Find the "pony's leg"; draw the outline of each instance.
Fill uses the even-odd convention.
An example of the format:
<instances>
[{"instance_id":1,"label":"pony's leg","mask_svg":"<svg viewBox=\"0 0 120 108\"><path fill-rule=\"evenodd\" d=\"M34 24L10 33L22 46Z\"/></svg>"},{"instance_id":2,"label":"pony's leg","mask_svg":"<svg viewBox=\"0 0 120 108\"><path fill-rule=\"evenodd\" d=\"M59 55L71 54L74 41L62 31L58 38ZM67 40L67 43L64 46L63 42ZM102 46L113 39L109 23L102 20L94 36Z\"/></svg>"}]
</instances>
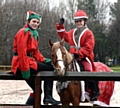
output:
<instances>
[{"instance_id":1,"label":"pony's leg","mask_svg":"<svg viewBox=\"0 0 120 108\"><path fill-rule=\"evenodd\" d=\"M61 99L62 106L69 106L70 102L67 101L63 99Z\"/></svg>"},{"instance_id":2,"label":"pony's leg","mask_svg":"<svg viewBox=\"0 0 120 108\"><path fill-rule=\"evenodd\" d=\"M71 98L70 102L71 102L73 106L79 106L81 99L81 94L82 96L81 92L82 93L81 89L83 89L81 87L81 82L79 81L78 80L76 85L74 81L70 84L73 84L71 86L73 87L70 88L71 92ZM84 82L82 82L83 86L84 84ZM84 92L85 92L85 91L84 90Z\"/></svg>"},{"instance_id":3,"label":"pony's leg","mask_svg":"<svg viewBox=\"0 0 120 108\"><path fill-rule=\"evenodd\" d=\"M70 103L68 102L64 102L63 101L62 106L69 106Z\"/></svg>"},{"instance_id":4,"label":"pony's leg","mask_svg":"<svg viewBox=\"0 0 120 108\"><path fill-rule=\"evenodd\" d=\"M69 106L70 102L70 96L69 98L67 93L66 95L66 92L63 90L62 92L61 90L59 94L61 102L63 106ZM68 92L68 91L67 90L67 92ZM69 95L70 95L70 94L69 93Z\"/></svg>"},{"instance_id":5,"label":"pony's leg","mask_svg":"<svg viewBox=\"0 0 120 108\"><path fill-rule=\"evenodd\" d=\"M72 104L74 106L79 106L80 102L80 99L77 97L73 99Z\"/></svg>"}]
</instances>

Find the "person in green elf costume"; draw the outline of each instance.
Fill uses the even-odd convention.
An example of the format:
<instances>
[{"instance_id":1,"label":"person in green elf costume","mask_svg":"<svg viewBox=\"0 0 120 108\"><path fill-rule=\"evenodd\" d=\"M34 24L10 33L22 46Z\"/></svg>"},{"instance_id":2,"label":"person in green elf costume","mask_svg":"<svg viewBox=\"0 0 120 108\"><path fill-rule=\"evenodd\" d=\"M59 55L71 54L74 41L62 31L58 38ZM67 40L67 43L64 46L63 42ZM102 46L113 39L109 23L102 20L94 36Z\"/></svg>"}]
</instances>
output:
<instances>
[{"instance_id":1,"label":"person in green elf costume","mask_svg":"<svg viewBox=\"0 0 120 108\"><path fill-rule=\"evenodd\" d=\"M34 80L30 80L30 79L32 75L36 75L39 71L54 71L54 69L51 64L51 59L44 57L39 50L38 45L38 39L39 35L37 31L37 30L39 27L42 19L40 15L32 11L28 11L27 14L27 22L24 26L24 27L20 29L14 37L14 41L13 46L14 55L12 59L12 69L11 69L14 74L18 74L22 76L26 81L28 85L32 88L33 92L34 93L30 93L30 95L28 99L27 100L26 104L31 105L35 104L34 103L35 84L34 82L35 78ZM53 105L57 105L61 103L61 102L56 100L52 97L53 81L51 80L47 81L46 79L44 82L44 97L43 102L44 104L48 104L49 103Z\"/></svg>"}]
</instances>

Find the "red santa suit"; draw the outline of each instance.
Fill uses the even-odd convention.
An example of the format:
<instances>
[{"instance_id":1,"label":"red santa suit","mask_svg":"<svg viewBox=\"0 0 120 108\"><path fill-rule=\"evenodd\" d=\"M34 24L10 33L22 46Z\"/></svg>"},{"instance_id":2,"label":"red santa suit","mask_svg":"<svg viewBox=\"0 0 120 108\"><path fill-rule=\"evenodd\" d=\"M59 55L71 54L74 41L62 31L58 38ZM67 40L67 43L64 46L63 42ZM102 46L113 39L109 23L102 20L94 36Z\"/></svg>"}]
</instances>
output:
<instances>
[{"instance_id":1,"label":"red santa suit","mask_svg":"<svg viewBox=\"0 0 120 108\"><path fill-rule=\"evenodd\" d=\"M70 52L71 54L76 53L79 55L79 59L86 59L92 66L92 70L95 71L95 67L93 62L94 60L94 55L93 51L95 43L94 36L92 32L87 28L84 29L79 36L78 41L77 43L75 40L75 33L77 29L76 28L71 30L67 32L66 31L64 27L64 25L60 25L57 23L56 22L56 27L58 35L61 39L64 38L66 42L68 42L70 46Z\"/></svg>"},{"instance_id":2,"label":"red santa suit","mask_svg":"<svg viewBox=\"0 0 120 108\"><path fill-rule=\"evenodd\" d=\"M75 38L75 33L77 30L76 28L71 30L67 32L65 29L65 28L63 24L61 25L58 23L56 23L56 28L58 35L62 40L63 37L65 41L69 43L70 47L70 52L71 54L76 53L79 55L79 59L86 59L91 66L92 64L92 72L111 72L110 68L105 65L105 64L98 62L94 63L94 55L93 51L95 43L94 36L92 32L93 31L91 31L87 28L83 29L81 33L78 35L76 36L80 36L79 37L77 42ZM102 106L109 106L110 102L110 99L113 93L114 87L114 81L99 81L98 87L99 86L100 95L98 97L97 101L95 101L92 103ZM87 20L88 18L85 12L81 10L79 10L75 13L74 18L75 21L82 19L86 19Z\"/></svg>"},{"instance_id":3,"label":"red santa suit","mask_svg":"<svg viewBox=\"0 0 120 108\"><path fill-rule=\"evenodd\" d=\"M79 56L80 58L78 59L86 58L89 63L92 64L92 65L94 72L111 72L111 69L107 66L104 64L100 62L93 62L94 56L93 52L94 44L95 44L94 37L91 31L87 28L83 30L79 37L78 43L75 42L74 34L75 34L76 29L73 29L68 32L65 31L64 25L58 25L58 23L56 23L56 27L58 35L61 39L64 38L66 42L68 42L70 45L70 53L72 54L76 52L81 56ZM100 94L97 101L95 101L92 103L102 106L109 106L110 104L110 100L113 93L114 87L114 81L99 81L99 86Z\"/></svg>"}]
</instances>

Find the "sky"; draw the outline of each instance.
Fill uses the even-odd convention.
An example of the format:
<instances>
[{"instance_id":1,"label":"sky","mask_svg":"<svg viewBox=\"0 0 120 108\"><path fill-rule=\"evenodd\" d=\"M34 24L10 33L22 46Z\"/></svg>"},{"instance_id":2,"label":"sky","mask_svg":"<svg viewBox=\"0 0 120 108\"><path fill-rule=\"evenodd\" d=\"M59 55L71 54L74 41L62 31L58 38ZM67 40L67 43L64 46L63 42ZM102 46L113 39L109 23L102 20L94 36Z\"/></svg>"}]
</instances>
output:
<instances>
[{"instance_id":1,"label":"sky","mask_svg":"<svg viewBox=\"0 0 120 108\"><path fill-rule=\"evenodd\" d=\"M63 0L50 0L51 8L54 6L58 7L59 6L59 2L61 2L62 1L63 2ZM112 4L118 1L118 0L105 0L105 1L110 2ZM109 19L110 17L109 17L109 12L108 12L108 17L106 18L106 23L108 23L109 22ZM108 10L109 11L109 9ZM104 1L104 0L103 1ZM65 2L65 1L64 2Z\"/></svg>"},{"instance_id":2,"label":"sky","mask_svg":"<svg viewBox=\"0 0 120 108\"><path fill-rule=\"evenodd\" d=\"M117 2L117 0L107 0L112 3Z\"/></svg>"},{"instance_id":3,"label":"sky","mask_svg":"<svg viewBox=\"0 0 120 108\"><path fill-rule=\"evenodd\" d=\"M62 0L50 0L51 5L53 5L58 6L60 1L64 1ZM112 3L117 2L117 0L107 0Z\"/></svg>"}]
</instances>

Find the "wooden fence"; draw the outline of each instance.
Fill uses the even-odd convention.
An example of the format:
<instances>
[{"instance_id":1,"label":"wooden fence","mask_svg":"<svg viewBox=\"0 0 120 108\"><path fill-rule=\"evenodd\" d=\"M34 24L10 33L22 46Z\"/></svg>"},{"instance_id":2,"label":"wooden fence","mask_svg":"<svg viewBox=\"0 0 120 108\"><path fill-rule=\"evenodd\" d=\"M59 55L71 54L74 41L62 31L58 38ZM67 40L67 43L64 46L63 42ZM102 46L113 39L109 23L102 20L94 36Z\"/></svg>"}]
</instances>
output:
<instances>
[{"instance_id":1,"label":"wooden fence","mask_svg":"<svg viewBox=\"0 0 120 108\"><path fill-rule=\"evenodd\" d=\"M5 70L3 71L10 70L11 69L11 65L0 65L0 70Z\"/></svg>"},{"instance_id":2,"label":"wooden fence","mask_svg":"<svg viewBox=\"0 0 120 108\"><path fill-rule=\"evenodd\" d=\"M11 65L0 65L0 70L5 70L3 71L10 70L11 69ZM109 67L113 70L116 71L120 70L120 68L118 67Z\"/></svg>"},{"instance_id":3,"label":"wooden fence","mask_svg":"<svg viewBox=\"0 0 120 108\"><path fill-rule=\"evenodd\" d=\"M50 105L51 106L44 105L40 105L41 101L41 95L40 91L41 87L41 81L47 79L60 80L64 81L69 80L86 80L84 79L88 80L90 79L102 81L120 81L120 73L110 72L99 72L95 73L85 72L77 73L79 72L68 72L63 76L57 76L55 72L48 72L47 71L43 72L38 73L38 75L37 76L33 76L31 77L35 77L35 106L34 104L33 108L63 108L63 106L59 105L60 106L56 106ZM0 73L0 79L3 80L25 80L19 76L11 74L7 74L3 72L4 73ZM94 106L76 106L78 107L73 107L75 108L82 107L86 107L91 108ZM67 106L64 108L70 108L74 106L72 106ZM15 106L14 104L13 106ZM20 104L19 106L21 106Z\"/></svg>"}]
</instances>

